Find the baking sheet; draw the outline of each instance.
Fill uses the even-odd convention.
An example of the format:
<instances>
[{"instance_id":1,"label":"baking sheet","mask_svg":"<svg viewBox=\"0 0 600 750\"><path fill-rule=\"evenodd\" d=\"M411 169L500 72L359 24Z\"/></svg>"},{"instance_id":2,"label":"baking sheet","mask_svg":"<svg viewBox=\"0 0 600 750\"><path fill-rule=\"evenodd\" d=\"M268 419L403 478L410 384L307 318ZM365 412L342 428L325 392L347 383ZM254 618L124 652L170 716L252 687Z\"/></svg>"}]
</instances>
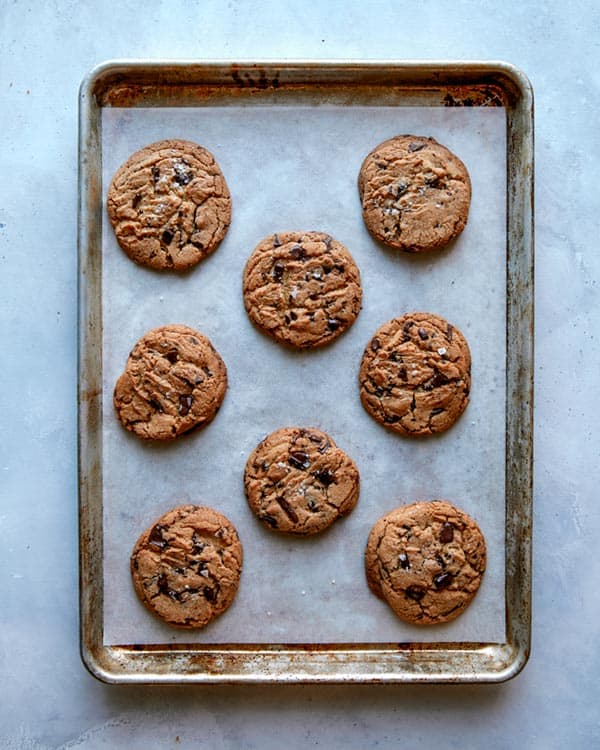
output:
<instances>
[{"instance_id":1,"label":"baking sheet","mask_svg":"<svg viewBox=\"0 0 600 750\"><path fill-rule=\"evenodd\" d=\"M102 116L103 198L116 168L135 150L156 140L173 137L191 139L211 149L224 172L232 194L233 218L229 232L217 251L186 275L161 274L134 265L119 248L105 213L102 230L104 621L104 643L279 643L502 642L505 637L505 569L506 153L506 118L500 107L343 107L326 105L298 107L103 108ZM438 498L449 499L478 520L488 544L488 565L479 594L463 615L453 622L427 629L405 624L367 590L362 555L371 526L384 513L402 503ZM241 279L245 259L263 236L288 229L327 231L348 247L360 268L364 293L363 308L354 326L330 346L310 353L283 349L252 327L242 306ZM471 403L459 422L445 434L424 440L407 440L380 427L362 410L356 378L363 349L376 328L390 318L416 309L440 314L464 331L473 356ZM135 597L129 574L129 554L138 535L160 514L181 503L209 504L227 515L239 530L244 549L244 567L238 596L229 610L202 631L176 631L150 615ZM370 238L362 222L356 180L363 157L378 143L400 132L433 136L460 156L471 173L473 195L468 227L452 246L434 254L414 256L385 249ZM150 328L169 323L185 323L208 335L228 365L229 390L213 424L169 445L144 443L121 428L112 411L112 390L134 342ZM244 499L242 476L247 455L266 434L283 425L315 426L328 432L355 460L361 473L361 495L355 511L317 538L287 538L268 531L253 517Z\"/></svg>"}]
</instances>

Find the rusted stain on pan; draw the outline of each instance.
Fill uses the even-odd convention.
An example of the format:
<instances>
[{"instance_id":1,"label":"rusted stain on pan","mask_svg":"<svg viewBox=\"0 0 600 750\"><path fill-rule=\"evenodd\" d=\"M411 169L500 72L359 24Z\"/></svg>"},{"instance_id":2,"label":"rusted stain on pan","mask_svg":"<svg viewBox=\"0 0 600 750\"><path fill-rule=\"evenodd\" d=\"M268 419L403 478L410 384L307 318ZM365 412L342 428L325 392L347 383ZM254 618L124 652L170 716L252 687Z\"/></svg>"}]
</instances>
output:
<instances>
[{"instance_id":1,"label":"rusted stain on pan","mask_svg":"<svg viewBox=\"0 0 600 750\"><path fill-rule=\"evenodd\" d=\"M116 61L99 66L83 81L80 92L79 193L79 475L80 549L80 640L83 662L98 679L115 683L151 682L162 683L360 682L364 683L499 682L517 675L527 661L530 646L533 413L533 94L524 74L506 63L381 61L184 62ZM259 105L317 103L439 106L482 106L505 107L507 120L507 296L506 521L506 637L503 643L220 644L130 644L107 646L103 644L102 496L102 347L101 180L102 160L100 131L102 106L201 106L207 103Z\"/></svg>"}]
</instances>

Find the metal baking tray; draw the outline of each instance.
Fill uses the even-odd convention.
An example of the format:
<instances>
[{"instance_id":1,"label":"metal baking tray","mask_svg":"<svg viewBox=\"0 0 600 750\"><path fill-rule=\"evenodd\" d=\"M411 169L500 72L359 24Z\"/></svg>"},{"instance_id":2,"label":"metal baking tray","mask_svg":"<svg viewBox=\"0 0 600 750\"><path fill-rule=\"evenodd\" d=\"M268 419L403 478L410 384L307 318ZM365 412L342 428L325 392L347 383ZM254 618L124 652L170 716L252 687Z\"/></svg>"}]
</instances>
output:
<instances>
[{"instance_id":1,"label":"metal baking tray","mask_svg":"<svg viewBox=\"0 0 600 750\"><path fill-rule=\"evenodd\" d=\"M512 65L503 62L323 61L239 62L225 61L113 61L98 66L82 82L79 103L79 517L80 543L80 645L83 662L94 676L109 683L259 683L282 682L359 683L498 682L513 678L524 667L530 652L533 417L533 93L527 77ZM506 344L505 385L504 638L493 642L477 641L328 642L204 643L189 642L105 644L104 628L103 403L103 259L102 111L106 108L192 108L232 102L246 108L334 105L344 107L502 108L506 119Z\"/></svg>"}]
</instances>

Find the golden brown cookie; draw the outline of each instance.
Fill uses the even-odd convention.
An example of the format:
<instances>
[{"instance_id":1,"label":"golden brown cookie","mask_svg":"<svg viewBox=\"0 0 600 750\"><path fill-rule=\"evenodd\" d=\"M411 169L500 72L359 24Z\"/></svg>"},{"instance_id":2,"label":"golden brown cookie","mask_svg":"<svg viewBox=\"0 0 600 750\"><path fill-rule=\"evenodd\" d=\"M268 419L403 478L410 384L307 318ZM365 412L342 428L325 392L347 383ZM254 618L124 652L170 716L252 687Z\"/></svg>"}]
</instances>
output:
<instances>
[{"instance_id":1,"label":"golden brown cookie","mask_svg":"<svg viewBox=\"0 0 600 750\"><path fill-rule=\"evenodd\" d=\"M364 222L371 235L384 244L410 252L423 252L443 246L462 232L467 222L471 196L471 184L467 169L459 158L432 138L409 135L400 135L379 144L365 159L361 167L358 183Z\"/></svg>"},{"instance_id":2,"label":"golden brown cookie","mask_svg":"<svg viewBox=\"0 0 600 750\"><path fill-rule=\"evenodd\" d=\"M460 330L435 314L416 312L390 320L378 329L364 351L359 372L360 397L365 410L383 425L406 436L421 436L445 431L458 419L468 404L471 381L471 357L468 345Z\"/></svg>"},{"instance_id":3,"label":"golden brown cookie","mask_svg":"<svg viewBox=\"0 0 600 750\"><path fill-rule=\"evenodd\" d=\"M452 620L462 613L478 591L486 565L486 548L484 538L476 522L465 513L446 501L439 500L431 502L420 502L395 509L378 520L370 532L365 553L365 568L368 585L373 593L387 602L399 617L411 623L422 625L438 624Z\"/></svg>"},{"instance_id":4,"label":"golden brown cookie","mask_svg":"<svg viewBox=\"0 0 600 750\"><path fill-rule=\"evenodd\" d=\"M113 400L118 417L124 427L143 439L162 440L173 439L194 428L208 424L216 414L223 400L227 386L227 372L225 364L207 337L186 326L173 324L151 330L138 341L129 355L124 371L116 383Z\"/></svg>"},{"instance_id":5,"label":"golden brown cookie","mask_svg":"<svg viewBox=\"0 0 600 750\"><path fill-rule=\"evenodd\" d=\"M301 535L308 535L322 531L340 517L349 514L356 504L359 493L359 474L356 466L350 457L336 445L332 438L322 431L312 428L286 427L273 432L260 443L249 457L245 469L244 482L247 499L252 510L267 527L280 532Z\"/></svg>"},{"instance_id":6,"label":"golden brown cookie","mask_svg":"<svg viewBox=\"0 0 600 750\"><path fill-rule=\"evenodd\" d=\"M136 593L147 608L171 625L184 628L198 628L206 625L230 606L237 592L242 568L242 547L236 529L226 517L211 508L191 505L176 507L162 516L139 537L132 552L130 567Z\"/></svg>"},{"instance_id":7,"label":"golden brown cookie","mask_svg":"<svg viewBox=\"0 0 600 750\"><path fill-rule=\"evenodd\" d=\"M231 220L231 200L227 184L215 159L209 151L193 142L181 140L164 140L152 144L133 154L117 171L108 190L107 210L119 244L131 259L140 264L159 270L170 269L181 271L189 269L214 250L225 236Z\"/></svg>"},{"instance_id":8,"label":"golden brown cookie","mask_svg":"<svg viewBox=\"0 0 600 750\"><path fill-rule=\"evenodd\" d=\"M315 347L330 343L351 326L361 310L362 294L359 271L347 248L327 234L312 232L284 232L267 237L255 249L246 264L243 277L243 293L246 310L254 324L281 343L303 348Z\"/></svg>"}]
</instances>

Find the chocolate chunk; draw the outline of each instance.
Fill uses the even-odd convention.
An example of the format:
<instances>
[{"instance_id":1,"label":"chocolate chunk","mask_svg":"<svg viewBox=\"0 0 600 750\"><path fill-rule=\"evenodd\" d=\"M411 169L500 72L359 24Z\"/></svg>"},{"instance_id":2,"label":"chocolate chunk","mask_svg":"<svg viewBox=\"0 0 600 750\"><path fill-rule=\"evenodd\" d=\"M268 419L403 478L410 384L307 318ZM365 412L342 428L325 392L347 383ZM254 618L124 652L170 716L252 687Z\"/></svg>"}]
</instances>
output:
<instances>
[{"instance_id":1,"label":"chocolate chunk","mask_svg":"<svg viewBox=\"0 0 600 750\"><path fill-rule=\"evenodd\" d=\"M397 187L397 196L399 197L406 193L408 189L408 184L402 181L399 181Z\"/></svg>"},{"instance_id":2,"label":"chocolate chunk","mask_svg":"<svg viewBox=\"0 0 600 750\"><path fill-rule=\"evenodd\" d=\"M410 564L409 562L408 555L405 553L400 553L398 556L399 563L401 568L406 570L410 568Z\"/></svg>"},{"instance_id":3,"label":"chocolate chunk","mask_svg":"<svg viewBox=\"0 0 600 750\"><path fill-rule=\"evenodd\" d=\"M310 460L308 454L302 451L292 451L289 456L288 463L295 468L306 470L310 465Z\"/></svg>"},{"instance_id":4,"label":"chocolate chunk","mask_svg":"<svg viewBox=\"0 0 600 750\"><path fill-rule=\"evenodd\" d=\"M169 587L167 576L163 573L160 573L157 578L157 584L159 592L167 596L173 600L178 602L179 598L179 593Z\"/></svg>"},{"instance_id":5,"label":"chocolate chunk","mask_svg":"<svg viewBox=\"0 0 600 750\"><path fill-rule=\"evenodd\" d=\"M377 351L381 346L380 340L376 337L372 339L370 347L372 351Z\"/></svg>"},{"instance_id":6,"label":"chocolate chunk","mask_svg":"<svg viewBox=\"0 0 600 750\"><path fill-rule=\"evenodd\" d=\"M162 413L163 411L162 407L160 403L154 399L150 399L148 403L149 403L149 406L157 412Z\"/></svg>"},{"instance_id":7,"label":"chocolate chunk","mask_svg":"<svg viewBox=\"0 0 600 750\"><path fill-rule=\"evenodd\" d=\"M283 277L285 267L283 263L278 261L273 265L272 272L273 277L276 282L280 283Z\"/></svg>"},{"instance_id":8,"label":"chocolate chunk","mask_svg":"<svg viewBox=\"0 0 600 750\"><path fill-rule=\"evenodd\" d=\"M392 351L389 355L388 359L391 361L396 362L402 362L403 360L402 356L399 352L395 351Z\"/></svg>"},{"instance_id":9,"label":"chocolate chunk","mask_svg":"<svg viewBox=\"0 0 600 750\"><path fill-rule=\"evenodd\" d=\"M448 543L453 541L454 537L454 525L449 522L444 522L439 537L440 542L444 543Z\"/></svg>"},{"instance_id":10,"label":"chocolate chunk","mask_svg":"<svg viewBox=\"0 0 600 750\"><path fill-rule=\"evenodd\" d=\"M192 554L200 554L204 550L207 545L205 542L200 541L196 533L197 532L193 532L192 537Z\"/></svg>"},{"instance_id":11,"label":"chocolate chunk","mask_svg":"<svg viewBox=\"0 0 600 750\"><path fill-rule=\"evenodd\" d=\"M408 378L406 366L402 366L399 370L399 377L400 377L402 381L406 382Z\"/></svg>"},{"instance_id":12,"label":"chocolate chunk","mask_svg":"<svg viewBox=\"0 0 600 750\"><path fill-rule=\"evenodd\" d=\"M452 583L453 577L451 573L447 572L442 572L434 577L433 582L437 589L443 589L447 587Z\"/></svg>"},{"instance_id":13,"label":"chocolate chunk","mask_svg":"<svg viewBox=\"0 0 600 750\"><path fill-rule=\"evenodd\" d=\"M447 335L446 333L449 342L451 342L453 337L453 326L450 324L448 324L447 329Z\"/></svg>"},{"instance_id":14,"label":"chocolate chunk","mask_svg":"<svg viewBox=\"0 0 600 750\"><path fill-rule=\"evenodd\" d=\"M151 170L154 183L156 187L156 185L160 177L160 170L158 166L153 166Z\"/></svg>"},{"instance_id":15,"label":"chocolate chunk","mask_svg":"<svg viewBox=\"0 0 600 750\"><path fill-rule=\"evenodd\" d=\"M171 364L175 364L178 360L178 354L177 350L173 349L174 350L170 350L164 355L168 360Z\"/></svg>"},{"instance_id":16,"label":"chocolate chunk","mask_svg":"<svg viewBox=\"0 0 600 750\"><path fill-rule=\"evenodd\" d=\"M340 326L340 321L334 318L331 318L327 320L327 322L328 328L332 331L333 331L337 330Z\"/></svg>"},{"instance_id":17,"label":"chocolate chunk","mask_svg":"<svg viewBox=\"0 0 600 750\"><path fill-rule=\"evenodd\" d=\"M416 585L412 585L407 588L405 592L406 596L416 601L420 601L424 597L426 593L424 589Z\"/></svg>"},{"instance_id":18,"label":"chocolate chunk","mask_svg":"<svg viewBox=\"0 0 600 750\"><path fill-rule=\"evenodd\" d=\"M426 147L426 144L424 143L415 142L411 142L408 147L409 152L416 152Z\"/></svg>"},{"instance_id":19,"label":"chocolate chunk","mask_svg":"<svg viewBox=\"0 0 600 750\"><path fill-rule=\"evenodd\" d=\"M165 548L169 543L163 538L163 533L164 527L157 523L152 529L149 536L149 545L156 548L161 550Z\"/></svg>"},{"instance_id":20,"label":"chocolate chunk","mask_svg":"<svg viewBox=\"0 0 600 750\"><path fill-rule=\"evenodd\" d=\"M178 413L182 416L186 416L189 412L191 408L193 401L192 396L188 395L181 395L179 398L178 409Z\"/></svg>"},{"instance_id":21,"label":"chocolate chunk","mask_svg":"<svg viewBox=\"0 0 600 750\"><path fill-rule=\"evenodd\" d=\"M295 244L290 251L290 255L293 259L298 260L305 260L307 256L306 251L301 244Z\"/></svg>"},{"instance_id":22,"label":"chocolate chunk","mask_svg":"<svg viewBox=\"0 0 600 750\"><path fill-rule=\"evenodd\" d=\"M308 498L307 503L308 509L312 512L318 512L320 509L319 505L312 498Z\"/></svg>"},{"instance_id":23,"label":"chocolate chunk","mask_svg":"<svg viewBox=\"0 0 600 750\"><path fill-rule=\"evenodd\" d=\"M274 247L278 247L281 246L281 242L279 237L278 234L274 234L273 237L273 243Z\"/></svg>"},{"instance_id":24,"label":"chocolate chunk","mask_svg":"<svg viewBox=\"0 0 600 750\"><path fill-rule=\"evenodd\" d=\"M444 412L445 410L444 408L440 407L436 407L431 410L431 416L435 416Z\"/></svg>"},{"instance_id":25,"label":"chocolate chunk","mask_svg":"<svg viewBox=\"0 0 600 750\"><path fill-rule=\"evenodd\" d=\"M330 469L326 468L327 469L322 469L313 473L313 475L322 485L328 486L334 482L335 475Z\"/></svg>"},{"instance_id":26,"label":"chocolate chunk","mask_svg":"<svg viewBox=\"0 0 600 750\"><path fill-rule=\"evenodd\" d=\"M193 173L185 168L183 164L179 163L175 163L174 168L175 174L174 179L179 185L183 186L188 184L193 178Z\"/></svg>"},{"instance_id":27,"label":"chocolate chunk","mask_svg":"<svg viewBox=\"0 0 600 750\"><path fill-rule=\"evenodd\" d=\"M141 193L137 193L134 197L132 201L132 209L136 209L142 199L142 195Z\"/></svg>"},{"instance_id":28,"label":"chocolate chunk","mask_svg":"<svg viewBox=\"0 0 600 750\"><path fill-rule=\"evenodd\" d=\"M169 245L173 239L174 235L171 231L167 229L168 230L164 230L161 236L161 240L165 245Z\"/></svg>"},{"instance_id":29,"label":"chocolate chunk","mask_svg":"<svg viewBox=\"0 0 600 750\"><path fill-rule=\"evenodd\" d=\"M449 382L448 378L438 371L431 381L432 388L436 388L446 384Z\"/></svg>"},{"instance_id":30,"label":"chocolate chunk","mask_svg":"<svg viewBox=\"0 0 600 750\"><path fill-rule=\"evenodd\" d=\"M203 594L207 601L211 603L215 602L217 598L217 593L214 588L206 586L203 590Z\"/></svg>"},{"instance_id":31,"label":"chocolate chunk","mask_svg":"<svg viewBox=\"0 0 600 750\"><path fill-rule=\"evenodd\" d=\"M418 334L422 341L423 340L427 340L429 337L425 329L421 327L418 330Z\"/></svg>"},{"instance_id":32,"label":"chocolate chunk","mask_svg":"<svg viewBox=\"0 0 600 750\"><path fill-rule=\"evenodd\" d=\"M278 525L277 519L273 516L267 513L263 513L259 515L259 518L269 524L272 528L277 529Z\"/></svg>"},{"instance_id":33,"label":"chocolate chunk","mask_svg":"<svg viewBox=\"0 0 600 750\"><path fill-rule=\"evenodd\" d=\"M424 181L427 186L432 188L441 190L446 189L447 186L443 178L435 175L431 177L425 177Z\"/></svg>"},{"instance_id":34,"label":"chocolate chunk","mask_svg":"<svg viewBox=\"0 0 600 750\"><path fill-rule=\"evenodd\" d=\"M286 501L284 497L280 496L275 499L285 513L290 519L294 523L298 523L299 519L297 514L290 504Z\"/></svg>"}]
</instances>

